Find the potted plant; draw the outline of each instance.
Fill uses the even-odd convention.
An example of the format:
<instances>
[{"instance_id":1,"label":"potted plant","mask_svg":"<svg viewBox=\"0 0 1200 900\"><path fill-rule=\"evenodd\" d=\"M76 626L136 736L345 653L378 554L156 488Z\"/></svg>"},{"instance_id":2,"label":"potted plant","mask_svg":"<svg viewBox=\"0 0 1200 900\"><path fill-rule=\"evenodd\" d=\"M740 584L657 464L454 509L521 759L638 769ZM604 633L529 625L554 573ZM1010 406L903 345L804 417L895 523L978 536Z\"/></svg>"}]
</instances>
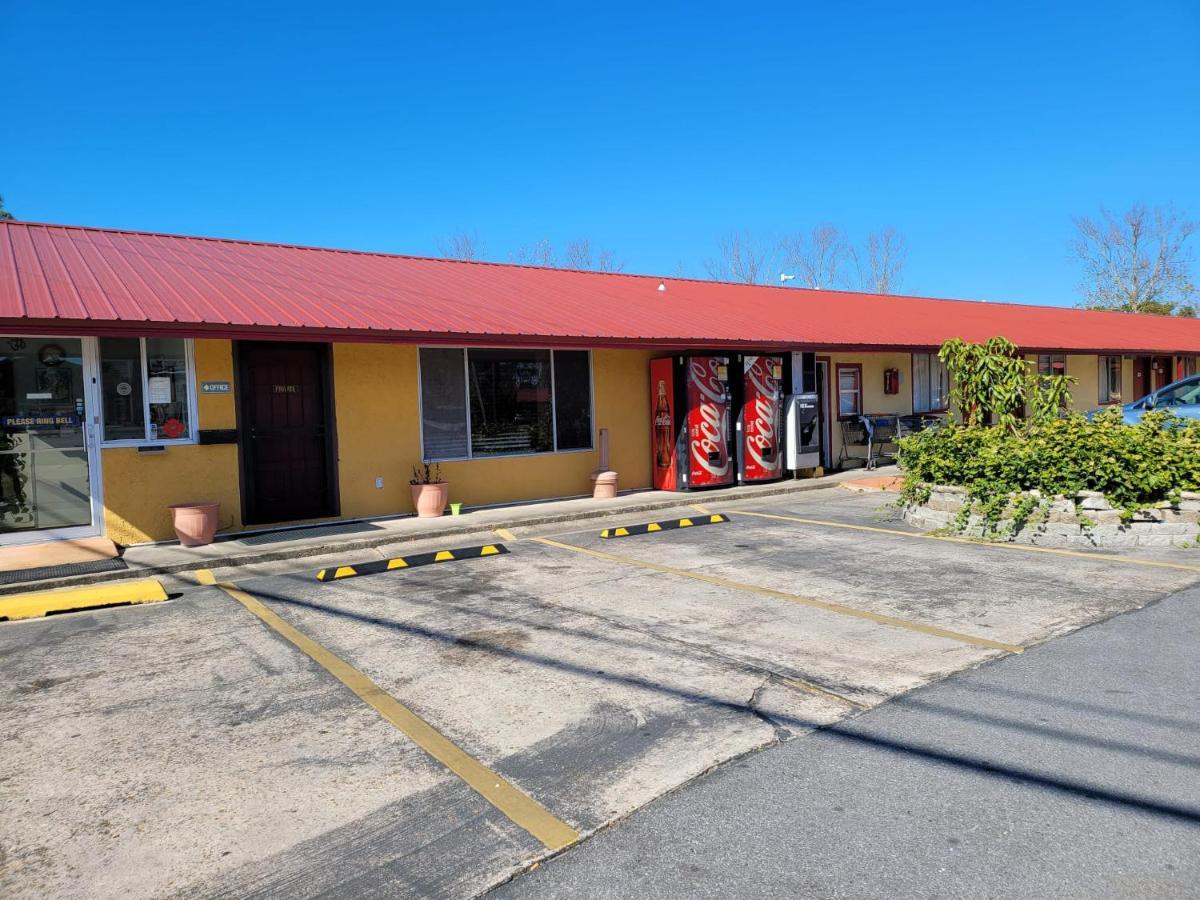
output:
<instances>
[{"instance_id":1,"label":"potted plant","mask_svg":"<svg viewBox=\"0 0 1200 900\"><path fill-rule=\"evenodd\" d=\"M172 515L173 527L181 545L187 547L203 546L211 543L218 528L219 512L219 503L215 501L201 501L170 505L169 509Z\"/></svg>"},{"instance_id":2,"label":"potted plant","mask_svg":"<svg viewBox=\"0 0 1200 900\"><path fill-rule=\"evenodd\" d=\"M438 517L442 516L448 500L448 483L443 480L440 465L425 463L413 467L413 476L410 480L413 504L419 517Z\"/></svg>"}]
</instances>

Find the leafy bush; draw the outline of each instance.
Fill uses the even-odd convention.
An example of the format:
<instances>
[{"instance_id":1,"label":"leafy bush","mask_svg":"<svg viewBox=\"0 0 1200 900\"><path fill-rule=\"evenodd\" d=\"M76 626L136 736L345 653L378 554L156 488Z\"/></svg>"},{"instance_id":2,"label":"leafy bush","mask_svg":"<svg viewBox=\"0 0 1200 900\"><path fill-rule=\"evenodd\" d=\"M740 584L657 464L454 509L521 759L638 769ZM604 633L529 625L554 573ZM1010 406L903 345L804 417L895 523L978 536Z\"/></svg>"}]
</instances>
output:
<instances>
[{"instance_id":1,"label":"leafy bush","mask_svg":"<svg viewBox=\"0 0 1200 900\"><path fill-rule=\"evenodd\" d=\"M1040 423L1060 417L1071 403L1070 387L1077 379L1060 375L1038 375L1012 342L998 335L982 343L972 343L956 338L945 341L937 354L948 370L952 383L951 398L967 425L982 425L990 421L1014 431L1020 429L1023 413L1027 412L1029 422Z\"/></svg>"},{"instance_id":2,"label":"leafy bush","mask_svg":"<svg viewBox=\"0 0 1200 900\"><path fill-rule=\"evenodd\" d=\"M1071 497L1084 490L1099 491L1128 519L1138 510L1166 500L1177 500L1181 491L1200 489L1200 421L1180 419L1161 412L1148 413L1138 425L1125 425L1120 410L1113 408L1088 419L1076 414L1025 425L1019 429L951 424L912 435L900 442L898 461L905 471L901 503L920 503L928 500L930 483L964 487L984 518L985 531L994 531L1014 492L1037 490L1046 498L1059 495ZM1013 515L1018 527L1037 504L1029 501Z\"/></svg>"}]
</instances>

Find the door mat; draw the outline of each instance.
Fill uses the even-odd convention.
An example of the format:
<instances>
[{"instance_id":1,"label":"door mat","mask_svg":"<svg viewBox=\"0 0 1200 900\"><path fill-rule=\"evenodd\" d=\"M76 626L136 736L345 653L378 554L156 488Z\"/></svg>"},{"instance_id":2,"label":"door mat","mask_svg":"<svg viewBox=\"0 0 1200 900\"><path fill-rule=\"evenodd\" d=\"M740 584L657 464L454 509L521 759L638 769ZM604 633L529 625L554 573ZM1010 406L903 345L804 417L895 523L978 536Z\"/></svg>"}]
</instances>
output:
<instances>
[{"instance_id":1,"label":"door mat","mask_svg":"<svg viewBox=\"0 0 1200 900\"><path fill-rule=\"evenodd\" d=\"M56 578L63 578L112 571L124 570L128 568L126 562L119 558L114 558L87 562L47 566L0 572L0 585L5 585Z\"/></svg>"},{"instance_id":2,"label":"door mat","mask_svg":"<svg viewBox=\"0 0 1200 900\"><path fill-rule=\"evenodd\" d=\"M273 531L232 541L245 546L259 546L285 542L305 538L318 538L342 536L383 530L381 526L368 523L348 523L323 526L314 526Z\"/></svg>"}]
</instances>

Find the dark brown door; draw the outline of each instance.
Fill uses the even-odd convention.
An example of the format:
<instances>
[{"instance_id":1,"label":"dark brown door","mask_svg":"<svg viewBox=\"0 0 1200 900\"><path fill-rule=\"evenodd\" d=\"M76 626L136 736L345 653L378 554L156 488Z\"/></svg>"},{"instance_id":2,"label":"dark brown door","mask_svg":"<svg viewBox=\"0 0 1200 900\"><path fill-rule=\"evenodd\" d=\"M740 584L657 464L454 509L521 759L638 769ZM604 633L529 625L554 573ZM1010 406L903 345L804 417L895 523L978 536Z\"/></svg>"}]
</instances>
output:
<instances>
[{"instance_id":1,"label":"dark brown door","mask_svg":"<svg viewBox=\"0 0 1200 900\"><path fill-rule=\"evenodd\" d=\"M1133 400L1140 399L1154 389L1152 377L1151 357L1136 357L1134 361L1134 379Z\"/></svg>"},{"instance_id":2,"label":"dark brown door","mask_svg":"<svg viewBox=\"0 0 1200 900\"><path fill-rule=\"evenodd\" d=\"M317 343L238 342L239 443L242 461L244 520L249 525L338 515L338 509L328 345Z\"/></svg>"},{"instance_id":3,"label":"dark brown door","mask_svg":"<svg viewBox=\"0 0 1200 900\"><path fill-rule=\"evenodd\" d=\"M1168 356L1162 356L1153 358L1153 385L1152 389L1157 390L1165 386L1175 380L1173 370L1172 361L1172 357Z\"/></svg>"}]
</instances>

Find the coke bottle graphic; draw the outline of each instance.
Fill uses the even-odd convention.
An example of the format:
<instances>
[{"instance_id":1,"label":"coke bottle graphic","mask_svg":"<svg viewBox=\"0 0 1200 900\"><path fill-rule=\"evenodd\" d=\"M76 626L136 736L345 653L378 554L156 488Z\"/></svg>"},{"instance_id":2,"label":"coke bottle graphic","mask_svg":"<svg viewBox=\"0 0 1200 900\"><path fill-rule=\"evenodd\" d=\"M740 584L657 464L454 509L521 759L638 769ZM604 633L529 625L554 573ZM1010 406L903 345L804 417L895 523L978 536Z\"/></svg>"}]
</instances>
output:
<instances>
[{"instance_id":1,"label":"coke bottle graphic","mask_svg":"<svg viewBox=\"0 0 1200 900\"><path fill-rule=\"evenodd\" d=\"M657 387L657 399L654 414L654 435L655 457L657 467L665 469L670 467L672 454L671 427L671 414L667 394L666 384L665 380L659 380Z\"/></svg>"}]
</instances>

